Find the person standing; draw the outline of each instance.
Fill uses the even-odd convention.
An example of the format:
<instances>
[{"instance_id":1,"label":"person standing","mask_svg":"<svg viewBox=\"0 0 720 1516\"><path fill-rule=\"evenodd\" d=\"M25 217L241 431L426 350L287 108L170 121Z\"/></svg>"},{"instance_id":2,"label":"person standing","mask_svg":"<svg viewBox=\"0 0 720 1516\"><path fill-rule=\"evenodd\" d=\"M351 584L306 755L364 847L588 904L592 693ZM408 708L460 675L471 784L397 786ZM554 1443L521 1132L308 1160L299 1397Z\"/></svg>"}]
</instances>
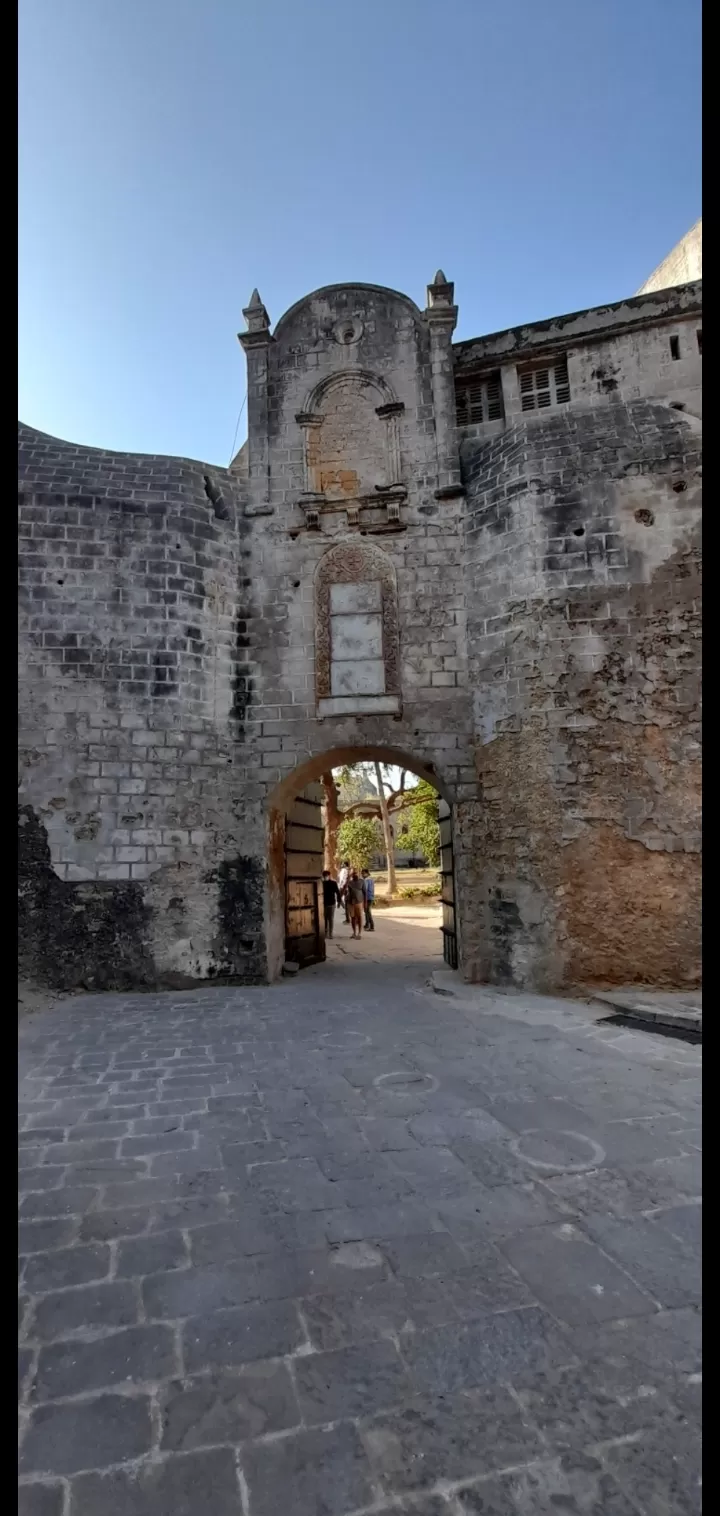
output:
<instances>
[{"instance_id":1,"label":"person standing","mask_svg":"<svg viewBox=\"0 0 720 1516\"><path fill-rule=\"evenodd\" d=\"M344 906L346 923L349 923L350 918L349 913L347 893L347 887L350 874L350 865L347 859L342 864L337 881L339 890L340 899Z\"/></svg>"},{"instance_id":2,"label":"person standing","mask_svg":"<svg viewBox=\"0 0 720 1516\"><path fill-rule=\"evenodd\" d=\"M333 939L334 916L336 905L342 900L337 883L332 878L329 870L324 870L322 876L325 935L326 939Z\"/></svg>"},{"instance_id":3,"label":"person standing","mask_svg":"<svg viewBox=\"0 0 720 1516\"><path fill-rule=\"evenodd\" d=\"M374 902L375 888L374 881L366 867L362 872L363 893L364 901L365 929L368 931L374 931L374 922L372 912L372 907Z\"/></svg>"},{"instance_id":4,"label":"person standing","mask_svg":"<svg viewBox=\"0 0 720 1516\"><path fill-rule=\"evenodd\" d=\"M356 870L352 870L346 888L346 898L349 909L349 917L353 938L360 938L362 932L363 920L364 888L363 883Z\"/></svg>"}]
</instances>

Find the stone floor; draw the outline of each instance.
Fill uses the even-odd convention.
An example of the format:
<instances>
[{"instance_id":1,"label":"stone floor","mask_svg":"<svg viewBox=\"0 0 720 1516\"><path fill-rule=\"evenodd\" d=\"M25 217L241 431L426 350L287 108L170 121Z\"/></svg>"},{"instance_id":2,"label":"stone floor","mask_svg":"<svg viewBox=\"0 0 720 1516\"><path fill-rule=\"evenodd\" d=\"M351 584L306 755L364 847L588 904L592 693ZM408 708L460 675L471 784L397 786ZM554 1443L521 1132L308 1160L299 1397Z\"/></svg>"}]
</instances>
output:
<instances>
[{"instance_id":1,"label":"stone floor","mask_svg":"<svg viewBox=\"0 0 720 1516\"><path fill-rule=\"evenodd\" d=\"M363 931L361 938L355 940L341 910L336 911L333 937L326 945L329 960L350 961L358 963L396 961L400 963L427 961L429 968L442 967L442 908L435 903L409 902L386 907L379 905L374 912L375 930L370 933Z\"/></svg>"},{"instance_id":2,"label":"stone floor","mask_svg":"<svg viewBox=\"0 0 720 1516\"><path fill-rule=\"evenodd\" d=\"M86 996L28 1017L21 1026L20 1516L391 1516L682 1516L699 1511L700 1049L655 1035L600 1025L587 1006L520 996L495 997L482 1007L430 991L427 964L349 963L339 958L276 987L142 996Z\"/></svg>"}]
</instances>

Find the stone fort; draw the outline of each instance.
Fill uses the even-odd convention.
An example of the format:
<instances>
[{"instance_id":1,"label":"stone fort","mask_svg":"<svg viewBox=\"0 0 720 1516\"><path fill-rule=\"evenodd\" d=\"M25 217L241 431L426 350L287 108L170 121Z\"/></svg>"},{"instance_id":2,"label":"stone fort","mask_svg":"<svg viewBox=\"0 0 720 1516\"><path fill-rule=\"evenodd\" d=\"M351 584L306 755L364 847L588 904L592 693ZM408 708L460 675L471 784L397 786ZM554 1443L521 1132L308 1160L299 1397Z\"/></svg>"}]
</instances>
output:
<instances>
[{"instance_id":1,"label":"stone fort","mask_svg":"<svg viewBox=\"0 0 720 1516\"><path fill-rule=\"evenodd\" d=\"M19 426L21 560L19 840L21 972L55 988L177 986L203 980L272 981L304 941L321 958L317 879L323 850L318 778L336 764L376 756L432 780L442 800L446 958L469 980L555 991L634 982L680 988L699 983L700 753L701 283L663 280L664 264L634 298L457 343L454 285L438 271L421 308L405 294L361 283L330 286L304 297L273 325L256 290L247 306L241 343L248 367L248 440L227 470L186 459L92 450ZM687 277L688 259L672 254L667 266Z\"/></svg>"}]
</instances>

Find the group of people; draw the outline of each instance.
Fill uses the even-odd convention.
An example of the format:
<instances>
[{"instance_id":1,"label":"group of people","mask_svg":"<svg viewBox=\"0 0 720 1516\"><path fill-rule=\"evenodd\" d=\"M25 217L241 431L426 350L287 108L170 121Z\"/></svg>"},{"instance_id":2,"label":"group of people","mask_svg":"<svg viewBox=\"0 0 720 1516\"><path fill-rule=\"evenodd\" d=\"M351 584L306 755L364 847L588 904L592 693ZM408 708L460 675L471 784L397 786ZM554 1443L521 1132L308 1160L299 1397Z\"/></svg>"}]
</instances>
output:
<instances>
[{"instance_id":1,"label":"group of people","mask_svg":"<svg viewBox=\"0 0 720 1516\"><path fill-rule=\"evenodd\" d=\"M351 927L353 938L360 938L363 928L367 931L375 931L372 910L375 892L374 882L367 868L362 869L361 874L346 861L341 866L336 882L328 869L323 871L323 893L325 932L326 938L332 938L336 905L341 905L345 912L345 920Z\"/></svg>"}]
</instances>

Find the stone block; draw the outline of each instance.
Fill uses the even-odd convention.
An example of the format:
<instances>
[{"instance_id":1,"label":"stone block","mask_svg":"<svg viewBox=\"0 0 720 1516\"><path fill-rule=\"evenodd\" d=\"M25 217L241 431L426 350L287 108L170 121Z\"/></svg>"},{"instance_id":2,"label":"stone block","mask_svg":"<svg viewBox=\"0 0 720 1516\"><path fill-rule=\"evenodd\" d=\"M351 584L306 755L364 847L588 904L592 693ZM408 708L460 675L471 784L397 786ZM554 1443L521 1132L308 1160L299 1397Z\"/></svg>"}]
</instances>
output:
<instances>
[{"instance_id":1,"label":"stone block","mask_svg":"<svg viewBox=\"0 0 720 1516\"><path fill-rule=\"evenodd\" d=\"M161 1405L162 1430L161 1445L163 1451L187 1451L223 1443L236 1445L245 1440L288 1429L299 1424L300 1415L288 1369L282 1363L257 1363L234 1372L218 1371L208 1376L170 1384L163 1394Z\"/></svg>"},{"instance_id":2,"label":"stone block","mask_svg":"<svg viewBox=\"0 0 720 1516\"><path fill-rule=\"evenodd\" d=\"M20 1447L19 1466L21 1474L66 1475L108 1464L123 1462L150 1453L152 1430L149 1398L108 1394L91 1399L62 1404L38 1406L33 1410Z\"/></svg>"},{"instance_id":3,"label":"stone block","mask_svg":"<svg viewBox=\"0 0 720 1516\"><path fill-rule=\"evenodd\" d=\"M295 1359L295 1378L301 1412L306 1425L351 1419L370 1414L395 1404L412 1393L411 1381L394 1345L387 1340L371 1342L330 1353L320 1353Z\"/></svg>"},{"instance_id":4,"label":"stone block","mask_svg":"<svg viewBox=\"0 0 720 1516\"><path fill-rule=\"evenodd\" d=\"M110 1282L50 1293L35 1302L32 1319L32 1336L42 1342L53 1341L91 1330L100 1329L108 1330L137 1324L139 1317L139 1301L135 1290L129 1282Z\"/></svg>"},{"instance_id":5,"label":"stone block","mask_svg":"<svg viewBox=\"0 0 720 1516\"><path fill-rule=\"evenodd\" d=\"M110 1250L100 1244L80 1245L42 1254L34 1254L27 1260L24 1277L27 1289L34 1293L38 1293L72 1285L80 1285L107 1277L110 1264Z\"/></svg>"},{"instance_id":6,"label":"stone block","mask_svg":"<svg viewBox=\"0 0 720 1516\"><path fill-rule=\"evenodd\" d=\"M467 1256L448 1234L437 1231L429 1231L422 1234L411 1234L384 1241L384 1251L395 1275L414 1277L426 1277L447 1275L467 1268Z\"/></svg>"},{"instance_id":7,"label":"stone block","mask_svg":"<svg viewBox=\"0 0 720 1516\"><path fill-rule=\"evenodd\" d=\"M98 1196L98 1188L88 1185L65 1186L45 1193L27 1193L20 1201L20 1220L61 1218L68 1216L81 1216Z\"/></svg>"},{"instance_id":8,"label":"stone block","mask_svg":"<svg viewBox=\"0 0 720 1516\"><path fill-rule=\"evenodd\" d=\"M668 1309L700 1304L702 1289L699 1251L693 1258L682 1241L658 1228L654 1221L637 1216L629 1220L600 1216L589 1216L584 1224L590 1237L654 1300Z\"/></svg>"},{"instance_id":9,"label":"stone block","mask_svg":"<svg viewBox=\"0 0 720 1516\"><path fill-rule=\"evenodd\" d=\"M355 1290L334 1294L330 1290L306 1297L301 1304L313 1346L320 1351L328 1351L383 1337L387 1337L457 1320L457 1312L452 1302L444 1279L410 1279L401 1281L395 1279L367 1285L357 1285Z\"/></svg>"},{"instance_id":10,"label":"stone block","mask_svg":"<svg viewBox=\"0 0 720 1516\"><path fill-rule=\"evenodd\" d=\"M287 1300L270 1304L260 1303L240 1308L214 1311L203 1318L193 1318L186 1322L183 1331L184 1361L190 1374L209 1368L233 1367L264 1358L277 1357L295 1352L305 1340L295 1307Z\"/></svg>"},{"instance_id":11,"label":"stone block","mask_svg":"<svg viewBox=\"0 0 720 1516\"><path fill-rule=\"evenodd\" d=\"M106 1473L91 1473L74 1480L72 1490L73 1516L103 1516L108 1510L119 1516L193 1516L205 1506L213 1510L214 1516L242 1516L242 1507L233 1453L228 1447L179 1457L174 1455L155 1462L142 1465L136 1470L113 1470Z\"/></svg>"},{"instance_id":12,"label":"stone block","mask_svg":"<svg viewBox=\"0 0 720 1516\"><path fill-rule=\"evenodd\" d=\"M108 1333L92 1341L67 1341L41 1348L36 1381L38 1398L47 1399L77 1395L122 1384L129 1380L141 1383L171 1376L177 1369L172 1329L161 1325L142 1325Z\"/></svg>"},{"instance_id":13,"label":"stone block","mask_svg":"<svg viewBox=\"0 0 720 1516\"><path fill-rule=\"evenodd\" d=\"M478 1317L467 1324L417 1332L404 1348L404 1357L418 1389L445 1394L461 1389L479 1387L513 1379L517 1374L539 1371L554 1364L568 1362L572 1356L571 1346L549 1314L537 1306Z\"/></svg>"},{"instance_id":14,"label":"stone block","mask_svg":"<svg viewBox=\"0 0 720 1516\"><path fill-rule=\"evenodd\" d=\"M575 1226L566 1223L559 1226L534 1228L502 1243L502 1249L509 1260L537 1297L569 1326L649 1314L655 1309L653 1299L636 1285L625 1271L615 1264Z\"/></svg>"},{"instance_id":15,"label":"stone block","mask_svg":"<svg viewBox=\"0 0 720 1516\"><path fill-rule=\"evenodd\" d=\"M377 613L381 612L381 585L379 580L378 582L330 584L330 614Z\"/></svg>"},{"instance_id":16,"label":"stone block","mask_svg":"<svg viewBox=\"0 0 720 1516\"><path fill-rule=\"evenodd\" d=\"M167 1230L145 1237L135 1237L118 1243L115 1275L118 1279L138 1277L174 1269L184 1269L189 1261L182 1232Z\"/></svg>"},{"instance_id":17,"label":"stone block","mask_svg":"<svg viewBox=\"0 0 720 1516\"><path fill-rule=\"evenodd\" d=\"M18 1491L18 1516L63 1516L64 1504L64 1487L61 1483L31 1482L21 1484Z\"/></svg>"},{"instance_id":18,"label":"stone block","mask_svg":"<svg viewBox=\"0 0 720 1516\"><path fill-rule=\"evenodd\" d=\"M363 1423L360 1431L374 1471L394 1494L431 1487L438 1482L470 1480L508 1466L525 1464L542 1455L543 1447L540 1436L503 1385L467 1394L445 1394L415 1398L402 1407Z\"/></svg>"},{"instance_id":19,"label":"stone block","mask_svg":"<svg viewBox=\"0 0 720 1516\"><path fill-rule=\"evenodd\" d=\"M385 667L383 659L360 651L344 661L333 656L331 664L331 697L348 698L358 696L370 696L383 695L385 691Z\"/></svg>"},{"instance_id":20,"label":"stone block","mask_svg":"<svg viewBox=\"0 0 720 1516\"><path fill-rule=\"evenodd\" d=\"M275 1516L284 1509L288 1491L292 1490L293 1516L317 1516L323 1507L328 1516L341 1516L345 1512L371 1504L373 1500L370 1468L356 1429L350 1424L341 1424L330 1430L304 1431L264 1443L249 1444L242 1454L242 1465L254 1516Z\"/></svg>"},{"instance_id":21,"label":"stone block","mask_svg":"<svg viewBox=\"0 0 720 1516\"><path fill-rule=\"evenodd\" d=\"M18 1249L20 1256L36 1253L42 1253L50 1249L58 1249L73 1241L77 1232L77 1222L70 1218L55 1218L57 1219L21 1222L18 1229Z\"/></svg>"}]
</instances>

